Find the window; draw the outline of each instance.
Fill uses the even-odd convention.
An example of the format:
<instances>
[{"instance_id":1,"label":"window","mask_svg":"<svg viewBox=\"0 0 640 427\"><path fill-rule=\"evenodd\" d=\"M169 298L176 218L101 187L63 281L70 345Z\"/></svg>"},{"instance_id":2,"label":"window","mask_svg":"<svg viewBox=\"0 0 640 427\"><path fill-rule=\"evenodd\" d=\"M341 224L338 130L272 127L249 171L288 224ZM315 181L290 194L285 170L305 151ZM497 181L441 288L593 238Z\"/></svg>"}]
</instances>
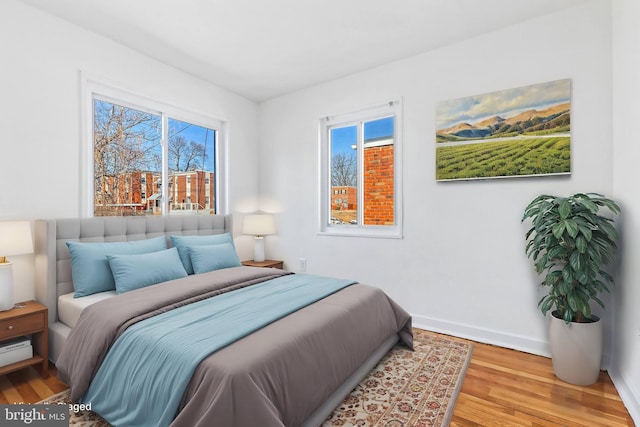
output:
<instances>
[{"instance_id":1,"label":"window","mask_svg":"<svg viewBox=\"0 0 640 427\"><path fill-rule=\"evenodd\" d=\"M401 237L401 158L401 101L395 101L354 113L326 117L320 120L321 171L320 198L320 232L327 234L390 237Z\"/></svg>"},{"instance_id":2,"label":"window","mask_svg":"<svg viewBox=\"0 0 640 427\"><path fill-rule=\"evenodd\" d=\"M87 178L83 193L88 199L82 204L87 216L120 216L189 213L205 215L224 212L223 196L220 192L223 166L218 163L225 124L219 121L86 80L84 95L87 104L85 172ZM168 186L163 186L162 182L169 182Z\"/></svg>"}]
</instances>

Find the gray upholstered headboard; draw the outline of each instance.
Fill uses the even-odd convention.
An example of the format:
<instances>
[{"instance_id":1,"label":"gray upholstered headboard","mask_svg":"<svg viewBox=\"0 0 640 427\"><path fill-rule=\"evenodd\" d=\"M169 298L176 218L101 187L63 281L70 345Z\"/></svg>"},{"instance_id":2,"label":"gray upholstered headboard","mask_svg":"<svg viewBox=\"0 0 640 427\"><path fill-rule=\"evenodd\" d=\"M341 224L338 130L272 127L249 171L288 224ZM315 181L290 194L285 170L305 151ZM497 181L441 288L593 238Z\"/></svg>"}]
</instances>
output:
<instances>
[{"instance_id":1,"label":"gray upholstered headboard","mask_svg":"<svg viewBox=\"0 0 640 427\"><path fill-rule=\"evenodd\" d=\"M50 332L49 337L51 359L55 361L68 332L58 321L57 302L59 296L73 291L70 256L66 245L66 241L101 242L113 242L145 239L165 235L170 246L169 235L203 235L218 234L232 231L231 216L215 215L200 216L194 215L176 215L172 216L118 217L75 218L69 219L39 220L35 222L35 263L36 267L35 288L35 299L48 307Z\"/></svg>"}]
</instances>

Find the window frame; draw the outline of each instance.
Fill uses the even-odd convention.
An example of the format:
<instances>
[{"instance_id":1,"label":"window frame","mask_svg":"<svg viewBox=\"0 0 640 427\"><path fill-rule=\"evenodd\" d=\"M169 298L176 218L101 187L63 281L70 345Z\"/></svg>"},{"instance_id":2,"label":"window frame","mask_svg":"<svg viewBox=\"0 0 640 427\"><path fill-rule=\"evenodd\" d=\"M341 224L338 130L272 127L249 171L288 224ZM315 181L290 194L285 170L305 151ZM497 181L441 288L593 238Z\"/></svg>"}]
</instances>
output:
<instances>
[{"instance_id":1,"label":"window frame","mask_svg":"<svg viewBox=\"0 0 640 427\"><path fill-rule=\"evenodd\" d=\"M318 210L318 235L388 238L403 238L402 163L402 98L394 100L361 109L348 113L329 115L319 118L319 139ZM394 225L378 225L352 224L331 224L331 142L330 133L331 129L353 125L362 126L363 122L368 122L390 116L394 116L394 132L393 136L394 154ZM362 182L364 158L362 148L357 153L357 198L359 206L363 206L363 187ZM358 128L358 148L364 144L364 137Z\"/></svg>"},{"instance_id":2,"label":"window frame","mask_svg":"<svg viewBox=\"0 0 640 427\"><path fill-rule=\"evenodd\" d=\"M107 81L89 76L81 72L81 95L82 99L81 114L81 130L82 134L81 161L82 176L80 213L81 217L94 217L94 211L94 107L94 97L104 101L156 115L161 116L162 176L162 182L169 182L168 159L168 145L164 135L168 132L168 124L169 118L208 128L216 131L214 172L216 177L214 190L215 198L215 214L227 215L228 211L228 159L227 155L228 137L228 121L211 117L186 108L160 101L151 98L134 92ZM169 186L162 186L162 216L171 215L169 208Z\"/></svg>"}]
</instances>

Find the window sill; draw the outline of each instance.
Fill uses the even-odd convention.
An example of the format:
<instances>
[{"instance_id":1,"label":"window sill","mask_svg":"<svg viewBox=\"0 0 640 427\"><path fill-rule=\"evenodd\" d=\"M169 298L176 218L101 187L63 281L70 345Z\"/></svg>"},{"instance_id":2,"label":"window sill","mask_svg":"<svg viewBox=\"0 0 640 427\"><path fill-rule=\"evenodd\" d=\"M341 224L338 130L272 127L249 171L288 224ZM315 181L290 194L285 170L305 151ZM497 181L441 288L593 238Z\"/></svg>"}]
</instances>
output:
<instances>
[{"instance_id":1,"label":"window sill","mask_svg":"<svg viewBox=\"0 0 640 427\"><path fill-rule=\"evenodd\" d=\"M332 226L318 232L318 235L323 236L335 236L350 237L373 238L399 239L403 238L402 232L396 227L387 230L372 228L353 228Z\"/></svg>"}]
</instances>

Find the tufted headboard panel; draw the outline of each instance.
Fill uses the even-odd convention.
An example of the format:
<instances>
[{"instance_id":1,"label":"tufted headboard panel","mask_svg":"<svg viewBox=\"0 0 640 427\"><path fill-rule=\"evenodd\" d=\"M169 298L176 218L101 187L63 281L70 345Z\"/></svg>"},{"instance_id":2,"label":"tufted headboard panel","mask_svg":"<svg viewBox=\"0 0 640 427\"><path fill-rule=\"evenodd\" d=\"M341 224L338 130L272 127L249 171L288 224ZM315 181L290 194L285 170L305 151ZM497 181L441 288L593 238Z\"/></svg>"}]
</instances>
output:
<instances>
[{"instance_id":1,"label":"tufted headboard panel","mask_svg":"<svg viewBox=\"0 0 640 427\"><path fill-rule=\"evenodd\" d=\"M35 256L36 272L35 299L49 307L49 325L55 324L58 320L57 311L57 301L59 296L73 291L70 254L66 245L66 241L97 242L116 242L138 240L165 235L170 248L170 235L207 235L231 232L231 216L215 215L175 215L169 216L120 217L103 217L39 220L35 222Z\"/></svg>"}]
</instances>

